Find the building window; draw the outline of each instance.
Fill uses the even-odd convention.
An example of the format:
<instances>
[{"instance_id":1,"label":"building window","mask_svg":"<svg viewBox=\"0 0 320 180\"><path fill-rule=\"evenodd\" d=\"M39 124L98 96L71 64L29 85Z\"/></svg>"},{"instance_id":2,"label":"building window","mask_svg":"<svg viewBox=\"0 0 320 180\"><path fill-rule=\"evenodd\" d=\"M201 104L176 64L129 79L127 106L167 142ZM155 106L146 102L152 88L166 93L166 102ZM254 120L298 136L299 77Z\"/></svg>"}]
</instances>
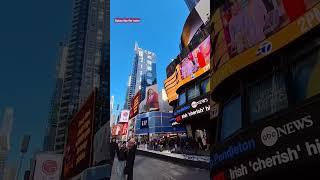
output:
<instances>
[{"instance_id":1,"label":"building window","mask_svg":"<svg viewBox=\"0 0 320 180\"><path fill-rule=\"evenodd\" d=\"M291 89L296 102L300 102L306 99L316 95L320 93L320 49L318 49L314 52L310 53L306 56L302 57L301 58L302 61L300 61L292 66L292 80L290 83L290 89Z\"/></svg>"},{"instance_id":2,"label":"building window","mask_svg":"<svg viewBox=\"0 0 320 180\"><path fill-rule=\"evenodd\" d=\"M224 105L222 118L221 131L220 141L224 140L235 132L241 128L242 121L241 104L241 97L239 96L233 99L229 102Z\"/></svg>"},{"instance_id":3,"label":"building window","mask_svg":"<svg viewBox=\"0 0 320 180\"><path fill-rule=\"evenodd\" d=\"M150 71L152 71L152 67L151 66L147 66L147 70Z\"/></svg>"},{"instance_id":4,"label":"building window","mask_svg":"<svg viewBox=\"0 0 320 180\"><path fill-rule=\"evenodd\" d=\"M152 79L147 79L147 83L150 85L154 84L152 83Z\"/></svg>"},{"instance_id":5,"label":"building window","mask_svg":"<svg viewBox=\"0 0 320 180\"><path fill-rule=\"evenodd\" d=\"M189 101L199 96L200 94L200 92L198 84L196 84L194 85L188 89L187 94L187 101Z\"/></svg>"},{"instance_id":6,"label":"building window","mask_svg":"<svg viewBox=\"0 0 320 180\"><path fill-rule=\"evenodd\" d=\"M259 82L253 85L249 90L249 108L250 118L251 122L258 120L288 107L288 100L287 95L285 78L284 74L280 72L274 74L270 77Z\"/></svg>"},{"instance_id":7,"label":"building window","mask_svg":"<svg viewBox=\"0 0 320 180\"><path fill-rule=\"evenodd\" d=\"M149 60L147 60L147 64L151 66L152 64L153 63Z\"/></svg>"},{"instance_id":8,"label":"building window","mask_svg":"<svg viewBox=\"0 0 320 180\"><path fill-rule=\"evenodd\" d=\"M201 87L201 94L204 94L209 92L210 90L210 82L208 77L207 79L203 80L200 85Z\"/></svg>"},{"instance_id":9,"label":"building window","mask_svg":"<svg viewBox=\"0 0 320 180\"><path fill-rule=\"evenodd\" d=\"M179 95L179 106L180 106L186 103L186 93L185 92L180 94Z\"/></svg>"},{"instance_id":10,"label":"building window","mask_svg":"<svg viewBox=\"0 0 320 180\"><path fill-rule=\"evenodd\" d=\"M148 77L152 77L153 76L151 72L148 72L147 75Z\"/></svg>"}]
</instances>

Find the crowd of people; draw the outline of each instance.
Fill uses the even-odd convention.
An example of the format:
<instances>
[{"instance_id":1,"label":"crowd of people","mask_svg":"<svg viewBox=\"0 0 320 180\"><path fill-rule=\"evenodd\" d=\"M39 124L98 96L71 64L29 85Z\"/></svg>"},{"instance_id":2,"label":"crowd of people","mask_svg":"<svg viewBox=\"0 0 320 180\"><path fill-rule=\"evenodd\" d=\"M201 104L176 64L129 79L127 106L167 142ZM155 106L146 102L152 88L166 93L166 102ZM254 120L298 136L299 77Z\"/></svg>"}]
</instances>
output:
<instances>
[{"instance_id":1,"label":"crowd of people","mask_svg":"<svg viewBox=\"0 0 320 180\"><path fill-rule=\"evenodd\" d=\"M128 142L117 142L116 139L112 139L111 148L111 158L114 159L116 154L119 162L115 168L116 173L120 178L120 180L125 180L127 175L127 180L132 180L133 178L133 169L137 147L136 143L135 138L131 138Z\"/></svg>"},{"instance_id":2,"label":"crowd of people","mask_svg":"<svg viewBox=\"0 0 320 180\"><path fill-rule=\"evenodd\" d=\"M164 136L159 138L154 138L150 140L144 139L138 142L140 147L149 149L150 150L159 151L161 152L166 150L171 152L173 153L177 153L193 155L209 155L209 150L210 146L209 142L204 142L200 139L191 138L185 137L181 137L177 136L169 138L169 137Z\"/></svg>"}]
</instances>

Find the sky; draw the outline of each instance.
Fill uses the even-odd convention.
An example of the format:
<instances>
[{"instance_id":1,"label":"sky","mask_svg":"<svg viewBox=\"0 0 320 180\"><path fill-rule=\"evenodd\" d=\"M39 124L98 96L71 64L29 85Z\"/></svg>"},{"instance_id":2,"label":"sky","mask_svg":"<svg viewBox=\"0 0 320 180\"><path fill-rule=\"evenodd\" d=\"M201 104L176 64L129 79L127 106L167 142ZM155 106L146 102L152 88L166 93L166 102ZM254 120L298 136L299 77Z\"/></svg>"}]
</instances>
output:
<instances>
[{"instance_id":1,"label":"sky","mask_svg":"<svg viewBox=\"0 0 320 180\"><path fill-rule=\"evenodd\" d=\"M22 167L21 175L23 175L26 168L29 168L31 155L37 150L41 149L45 130L45 126L48 118L49 100L53 92L55 69L55 65L58 54L58 42L64 39L70 28L72 11L72 1L68 0L57 0L51 1L35 0L1 1L0 6L0 20L1 24L0 33L0 119L2 120L3 110L5 106L10 106L14 108L15 112L11 142L12 147L9 158L9 163L17 166L19 154L19 147L24 134L31 134L31 142Z\"/></svg>"},{"instance_id":2,"label":"sky","mask_svg":"<svg viewBox=\"0 0 320 180\"><path fill-rule=\"evenodd\" d=\"M134 45L135 40L141 48L154 52L157 57L157 68L158 88L163 89L163 82L166 77L166 67L180 52L179 47L182 30L186 19L189 13L187 6L183 0L163 0L159 1L151 0L111 0L111 51L111 95L115 96L115 105L119 104L122 108L124 104L126 90L128 82L128 78L132 70L132 66L134 55ZM124 24L114 23L114 18L122 18L124 17L140 18L142 22L135 24Z\"/></svg>"}]
</instances>

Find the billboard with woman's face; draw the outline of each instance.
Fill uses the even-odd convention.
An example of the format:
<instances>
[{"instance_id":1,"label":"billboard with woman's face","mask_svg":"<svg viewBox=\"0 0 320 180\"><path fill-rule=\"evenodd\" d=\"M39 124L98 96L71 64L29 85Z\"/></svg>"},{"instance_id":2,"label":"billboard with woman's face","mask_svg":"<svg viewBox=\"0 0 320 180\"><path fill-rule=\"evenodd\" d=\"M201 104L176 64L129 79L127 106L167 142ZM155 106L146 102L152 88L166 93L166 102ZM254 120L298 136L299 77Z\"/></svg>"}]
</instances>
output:
<instances>
[{"instance_id":1,"label":"billboard with woman's face","mask_svg":"<svg viewBox=\"0 0 320 180\"><path fill-rule=\"evenodd\" d=\"M143 112L147 112L159 110L160 106L159 105L159 95L157 89L157 84L154 85L146 87L146 93L145 98L140 104L139 112L141 113Z\"/></svg>"},{"instance_id":2,"label":"billboard with woman's face","mask_svg":"<svg viewBox=\"0 0 320 180\"><path fill-rule=\"evenodd\" d=\"M304 14L309 9L313 7L320 0L227 0L220 9L222 22L224 29L225 40L227 44L230 57L233 57L264 40L282 28L295 20Z\"/></svg>"},{"instance_id":3,"label":"billboard with woman's face","mask_svg":"<svg viewBox=\"0 0 320 180\"><path fill-rule=\"evenodd\" d=\"M210 36L209 36L196 48L191 52L188 55L185 59L183 59L180 65L181 78L184 79L190 76L194 73L203 68L207 65L210 64L210 52L211 48L210 41Z\"/></svg>"},{"instance_id":4,"label":"billboard with woman's face","mask_svg":"<svg viewBox=\"0 0 320 180\"><path fill-rule=\"evenodd\" d=\"M146 88L146 108L147 112L155 110L159 110L159 95L157 89L157 84L155 85L153 85Z\"/></svg>"}]
</instances>

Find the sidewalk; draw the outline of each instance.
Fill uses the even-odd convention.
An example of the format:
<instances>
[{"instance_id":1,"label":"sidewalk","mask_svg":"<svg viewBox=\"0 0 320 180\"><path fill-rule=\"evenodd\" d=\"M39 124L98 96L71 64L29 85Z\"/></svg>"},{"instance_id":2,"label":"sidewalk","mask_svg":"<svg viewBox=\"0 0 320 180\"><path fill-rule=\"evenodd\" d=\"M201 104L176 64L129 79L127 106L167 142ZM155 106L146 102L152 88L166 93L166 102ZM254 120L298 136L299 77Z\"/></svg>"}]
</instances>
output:
<instances>
[{"instance_id":1,"label":"sidewalk","mask_svg":"<svg viewBox=\"0 0 320 180\"><path fill-rule=\"evenodd\" d=\"M210 162L210 158L209 156L205 156L189 155L183 154L171 153L171 152L167 150L163 151L162 152L158 151L149 150L145 148L139 147L138 150L152 153L166 156L170 157L177 158L185 160L198 161L209 163Z\"/></svg>"},{"instance_id":2,"label":"sidewalk","mask_svg":"<svg viewBox=\"0 0 320 180\"><path fill-rule=\"evenodd\" d=\"M209 167L210 157L206 156L202 156L190 155L182 154L172 153L168 151L163 151L161 152L157 151L149 150L145 148L140 146L137 153L143 155L168 161L173 163L177 163L183 165L191 166L192 167L196 167L204 169L209 169Z\"/></svg>"}]
</instances>

